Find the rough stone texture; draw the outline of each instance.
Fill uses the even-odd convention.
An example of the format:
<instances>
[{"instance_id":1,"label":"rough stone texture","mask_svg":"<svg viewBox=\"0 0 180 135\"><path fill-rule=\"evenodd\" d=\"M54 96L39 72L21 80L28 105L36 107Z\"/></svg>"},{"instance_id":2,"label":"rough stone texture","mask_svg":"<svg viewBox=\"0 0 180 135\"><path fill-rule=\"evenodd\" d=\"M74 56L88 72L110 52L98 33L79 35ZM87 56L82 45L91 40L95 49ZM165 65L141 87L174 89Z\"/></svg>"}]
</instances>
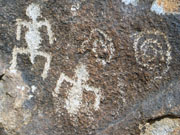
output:
<instances>
[{"instance_id":1,"label":"rough stone texture","mask_svg":"<svg viewBox=\"0 0 180 135\"><path fill-rule=\"evenodd\" d=\"M179 0L175 5L170 0L171 6L167 7L168 0L158 1L159 6L163 4L166 5L157 10L152 10L153 0L91 0L0 0L0 106L0 134L5 135L112 135L140 135L144 129L139 129L139 125L147 125L144 123L150 123L146 128L151 128L160 118L164 118L172 123L176 122L176 118L180 117L180 27ZM166 12L156 12L161 10ZM48 59L50 62L48 67Z\"/></svg>"},{"instance_id":2,"label":"rough stone texture","mask_svg":"<svg viewBox=\"0 0 180 135\"><path fill-rule=\"evenodd\" d=\"M151 124L147 123L144 127L142 126L140 126L140 127L142 131L143 132L139 135L179 135L180 133L180 119L177 118L177 119L164 118L164 119L154 122L156 123Z\"/></svg>"},{"instance_id":3,"label":"rough stone texture","mask_svg":"<svg viewBox=\"0 0 180 135\"><path fill-rule=\"evenodd\" d=\"M154 11L158 14L179 14L179 0L155 0L152 5L151 10L152 11Z\"/></svg>"}]
</instances>

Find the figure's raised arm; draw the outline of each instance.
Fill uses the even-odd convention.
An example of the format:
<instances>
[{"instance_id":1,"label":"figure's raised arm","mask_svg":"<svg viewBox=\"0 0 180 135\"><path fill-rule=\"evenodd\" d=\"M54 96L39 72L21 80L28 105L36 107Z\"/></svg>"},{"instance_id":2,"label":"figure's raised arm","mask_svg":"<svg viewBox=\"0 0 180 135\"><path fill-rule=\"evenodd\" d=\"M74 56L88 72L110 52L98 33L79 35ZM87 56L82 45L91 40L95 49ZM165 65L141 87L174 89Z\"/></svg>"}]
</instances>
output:
<instances>
[{"instance_id":1,"label":"figure's raised arm","mask_svg":"<svg viewBox=\"0 0 180 135\"><path fill-rule=\"evenodd\" d=\"M62 81L70 82L68 83L74 84L74 81L63 73L62 73L59 78L57 82L56 87L54 91L58 94L59 94L59 88L60 88L62 83L64 82Z\"/></svg>"},{"instance_id":2,"label":"figure's raised arm","mask_svg":"<svg viewBox=\"0 0 180 135\"><path fill-rule=\"evenodd\" d=\"M53 44L53 43L55 39L54 34L51 28L51 26L48 20L45 19L45 21L42 21L39 23L41 28L41 26L46 26L47 28L47 33L49 37L49 43L52 44Z\"/></svg>"},{"instance_id":3,"label":"figure's raised arm","mask_svg":"<svg viewBox=\"0 0 180 135\"><path fill-rule=\"evenodd\" d=\"M21 32L21 27L24 26L28 27L28 22L24 21L23 21L20 19L16 19L17 30L16 37L17 40L20 40Z\"/></svg>"}]
</instances>

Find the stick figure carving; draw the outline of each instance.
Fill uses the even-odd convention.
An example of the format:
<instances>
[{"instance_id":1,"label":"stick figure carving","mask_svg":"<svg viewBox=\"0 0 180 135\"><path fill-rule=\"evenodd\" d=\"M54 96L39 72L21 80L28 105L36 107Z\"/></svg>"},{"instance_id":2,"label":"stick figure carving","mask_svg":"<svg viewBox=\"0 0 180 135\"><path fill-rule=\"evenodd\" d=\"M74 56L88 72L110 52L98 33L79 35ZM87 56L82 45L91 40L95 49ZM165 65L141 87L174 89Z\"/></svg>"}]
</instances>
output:
<instances>
[{"instance_id":1,"label":"stick figure carving","mask_svg":"<svg viewBox=\"0 0 180 135\"><path fill-rule=\"evenodd\" d=\"M99 109L100 100L101 96L100 91L98 88L91 87L88 85L87 84L88 78L89 80L89 75L87 71L85 66L83 65L79 65L75 71L75 75L74 79L72 79L67 76L63 73L60 76L59 80L57 82L56 87L53 94L56 98L60 92L59 91L60 88L63 82L65 81L71 84L72 86L70 90L67 95L67 99L65 101L66 104L65 107L70 115L72 115L77 114L82 104L83 96L83 90L90 91L94 92L95 96L94 109L97 110Z\"/></svg>"},{"instance_id":2,"label":"stick figure carving","mask_svg":"<svg viewBox=\"0 0 180 135\"><path fill-rule=\"evenodd\" d=\"M45 21L37 21L37 18L42 16L41 15L39 5L32 3L33 4L29 5L26 11L26 15L33 21L29 22L20 20L22 19L17 19L17 28L16 39L19 40L20 40L21 34L21 28L22 26L27 28L28 30L25 34L25 40L26 42L28 47L26 48L20 48L14 47L12 55L13 58L12 59L10 69L12 71L16 71L17 61L17 55L20 54L29 54L31 63L34 64L34 60L38 55L46 58L46 61L43 72L41 75L44 80L47 76L48 71L50 67L51 57L51 55L50 54L37 50L41 47L40 46L42 39L40 35L39 28L43 26L46 26L47 28L47 33L49 37L49 43L52 44L54 40L55 39L52 31L51 30L51 26L49 22L45 18Z\"/></svg>"}]
</instances>

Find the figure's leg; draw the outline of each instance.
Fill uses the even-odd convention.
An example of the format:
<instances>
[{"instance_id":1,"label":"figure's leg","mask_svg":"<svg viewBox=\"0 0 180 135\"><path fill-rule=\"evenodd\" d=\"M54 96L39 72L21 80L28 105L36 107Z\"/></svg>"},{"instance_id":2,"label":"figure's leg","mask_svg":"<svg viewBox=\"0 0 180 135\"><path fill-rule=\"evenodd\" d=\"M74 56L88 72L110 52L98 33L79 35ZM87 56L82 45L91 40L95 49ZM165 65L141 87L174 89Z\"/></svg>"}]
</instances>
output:
<instances>
[{"instance_id":1,"label":"figure's leg","mask_svg":"<svg viewBox=\"0 0 180 135\"><path fill-rule=\"evenodd\" d=\"M83 85L83 87L86 91L90 91L94 92L95 96L96 96L94 105L94 109L97 110L98 110L100 105L101 95L100 90L97 88L91 87L87 85Z\"/></svg>"},{"instance_id":2,"label":"figure's leg","mask_svg":"<svg viewBox=\"0 0 180 135\"><path fill-rule=\"evenodd\" d=\"M98 110L100 105L101 95L100 90L96 88L94 88L94 92L96 96L94 105L94 109L97 111Z\"/></svg>"},{"instance_id":3,"label":"figure's leg","mask_svg":"<svg viewBox=\"0 0 180 135\"><path fill-rule=\"evenodd\" d=\"M44 80L47 76L49 68L50 69L51 55L50 55L47 53L42 52L38 51L36 55L37 57L37 55L45 57L47 61L46 61L43 72L41 75Z\"/></svg>"},{"instance_id":4,"label":"figure's leg","mask_svg":"<svg viewBox=\"0 0 180 135\"><path fill-rule=\"evenodd\" d=\"M11 71L16 71L17 61L17 55L20 54L28 54L29 52L29 50L24 48L18 48L14 47L12 54L12 60L10 62L11 65L10 68Z\"/></svg>"}]
</instances>

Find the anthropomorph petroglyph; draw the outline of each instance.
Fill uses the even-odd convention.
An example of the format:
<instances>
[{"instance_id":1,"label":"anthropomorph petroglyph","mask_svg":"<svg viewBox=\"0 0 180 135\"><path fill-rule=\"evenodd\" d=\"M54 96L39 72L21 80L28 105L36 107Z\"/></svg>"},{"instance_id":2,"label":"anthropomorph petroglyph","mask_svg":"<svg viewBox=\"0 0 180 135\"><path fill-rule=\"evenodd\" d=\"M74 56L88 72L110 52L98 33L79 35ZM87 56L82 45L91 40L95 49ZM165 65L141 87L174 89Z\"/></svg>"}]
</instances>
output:
<instances>
[{"instance_id":1,"label":"anthropomorph petroglyph","mask_svg":"<svg viewBox=\"0 0 180 135\"><path fill-rule=\"evenodd\" d=\"M158 77L165 73L169 70L169 65L171 61L171 47L165 34L161 32L154 30L150 31L148 31L134 34L134 47L136 60L138 64L147 69L150 71L153 71L154 74L158 75Z\"/></svg>"},{"instance_id":2,"label":"anthropomorph petroglyph","mask_svg":"<svg viewBox=\"0 0 180 135\"><path fill-rule=\"evenodd\" d=\"M71 89L67 92L67 99L65 101L65 107L70 115L72 115L77 114L82 105L83 96L83 92L84 90L94 92L95 96L95 100L93 108L96 110L100 109L99 108L101 95L100 92L101 91L97 88L91 87L87 84L88 78L89 80L89 75L86 69L86 66L82 65L79 65L75 71L75 75L73 79L70 78L63 73L60 76L59 80L57 82L56 87L54 91L53 96L57 96L60 92L59 90L61 86L61 84L65 81L71 84L72 85Z\"/></svg>"},{"instance_id":3,"label":"anthropomorph petroglyph","mask_svg":"<svg viewBox=\"0 0 180 135\"><path fill-rule=\"evenodd\" d=\"M88 40L85 40L82 44L82 49L83 53L88 47L91 48L92 48L92 52L93 52L96 58L96 62L99 62L103 64L104 65L106 65L106 63L110 63L111 60L114 55L115 50L114 45L111 38L106 34L102 31L99 29L96 29L92 30Z\"/></svg>"},{"instance_id":4,"label":"anthropomorph petroglyph","mask_svg":"<svg viewBox=\"0 0 180 135\"><path fill-rule=\"evenodd\" d=\"M51 30L51 26L49 22L45 18L45 21L37 21L37 18L42 16L41 15L39 5L32 3L33 4L29 5L26 11L26 15L33 21L28 22L26 21L22 21L21 19L17 19L17 40L20 40L21 34L21 27L25 27L29 30L25 33L25 39L28 47L26 48L20 48L14 47L12 55L13 58L12 59L10 69L12 71L16 71L17 61L17 55L20 54L29 54L31 63L34 64L34 61L35 57L40 56L45 57L47 61L46 61L43 72L41 75L43 78L44 80L47 76L47 74L50 67L51 57L51 55L47 53L40 51L37 50L39 49L42 40L40 36L39 28L46 25L49 38L49 43L52 44L54 40L53 32Z\"/></svg>"}]
</instances>

